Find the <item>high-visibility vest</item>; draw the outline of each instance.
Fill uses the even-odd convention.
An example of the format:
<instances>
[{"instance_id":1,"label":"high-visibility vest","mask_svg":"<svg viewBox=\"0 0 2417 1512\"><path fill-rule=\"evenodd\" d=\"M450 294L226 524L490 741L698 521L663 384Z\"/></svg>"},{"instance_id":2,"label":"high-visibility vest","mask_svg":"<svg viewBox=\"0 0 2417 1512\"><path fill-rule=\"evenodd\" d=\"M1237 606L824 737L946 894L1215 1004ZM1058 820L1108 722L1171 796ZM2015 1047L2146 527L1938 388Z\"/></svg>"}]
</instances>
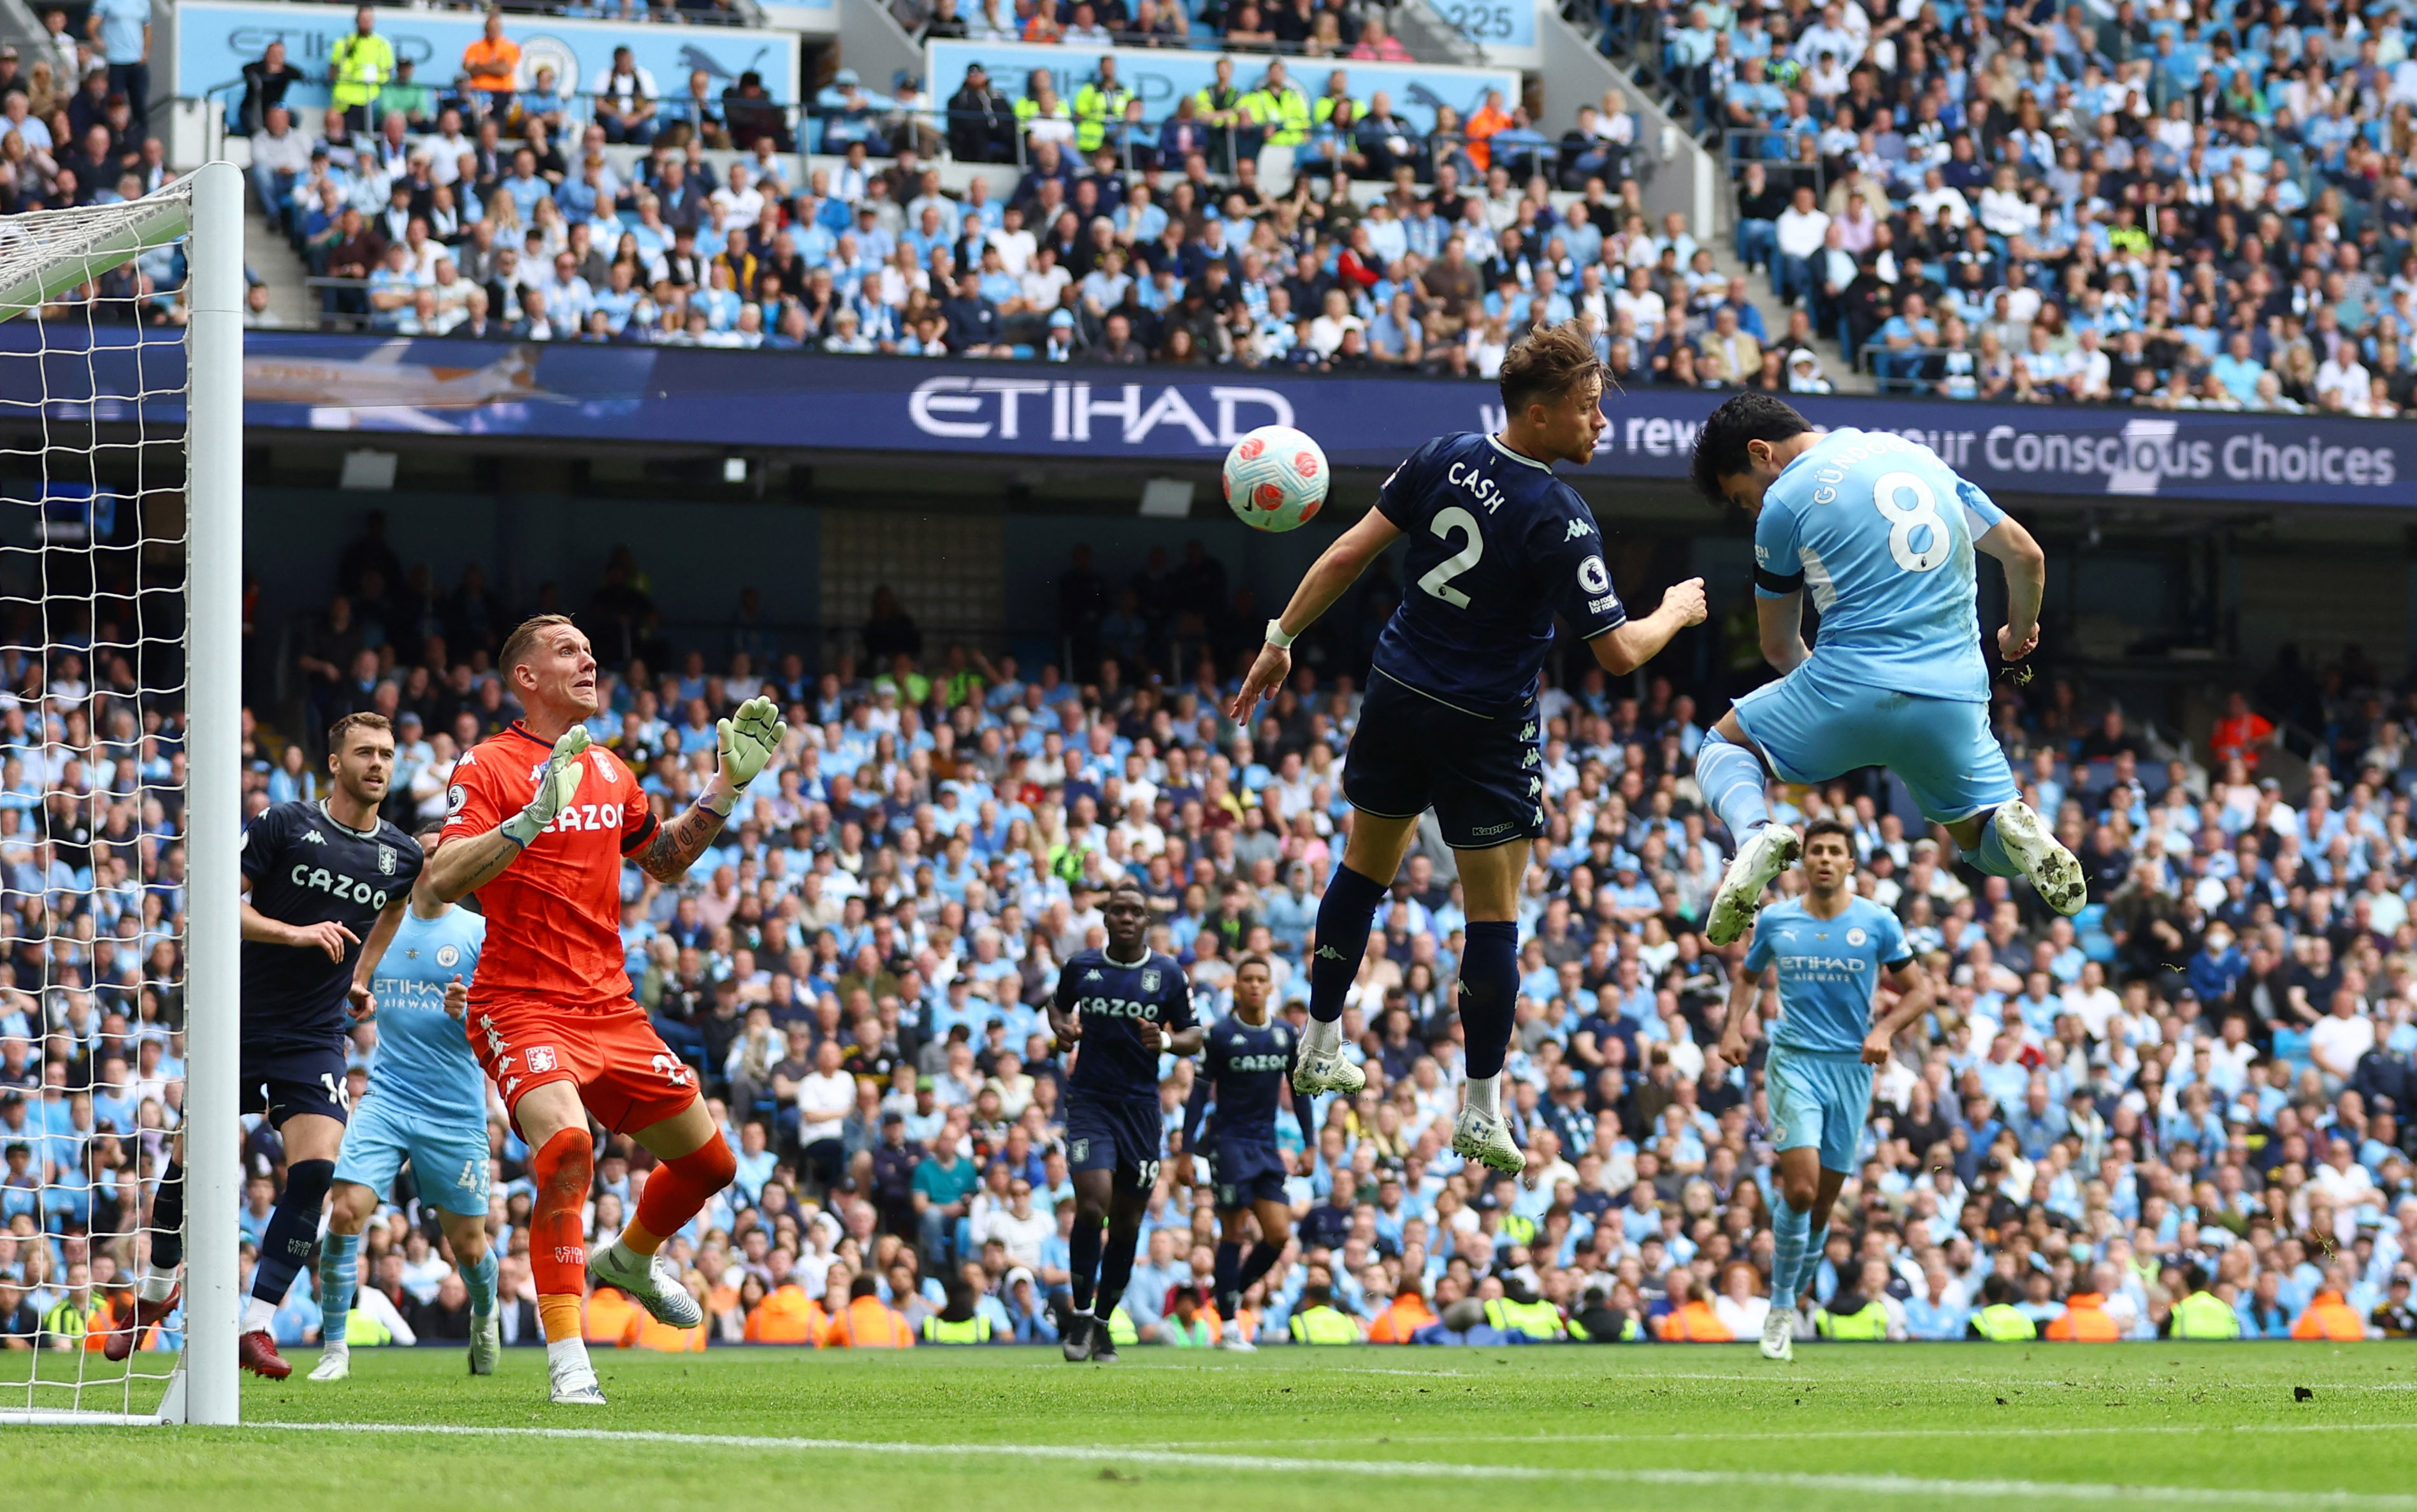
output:
<instances>
[{"instance_id":1,"label":"high-visibility vest","mask_svg":"<svg viewBox=\"0 0 2417 1512\"><path fill-rule=\"evenodd\" d=\"M1374 1322L1367 1340L1373 1343L1408 1343L1418 1329L1437 1322L1437 1317L1420 1295L1411 1292L1398 1298L1380 1312Z\"/></svg>"},{"instance_id":2,"label":"high-visibility vest","mask_svg":"<svg viewBox=\"0 0 2417 1512\"><path fill-rule=\"evenodd\" d=\"M2171 1338L2203 1339L2234 1339L2240 1338L2241 1323L2237 1313L2211 1291L2198 1291L2175 1303L2172 1311Z\"/></svg>"},{"instance_id":3,"label":"high-visibility vest","mask_svg":"<svg viewBox=\"0 0 2417 1512\"><path fill-rule=\"evenodd\" d=\"M2341 1342L2363 1341L2365 1338L2364 1322L2355 1310L2347 1306L2340 1293L2329 1290L2318 1293L2289 1331L2291 1338L2305 1340L2321 1339Z\"/></svg>"},{"instance_id":4,"label":"high-visibility vest","mask_svg":"<svg viewBox=\"0 0 2417 1512\"><path fill-rule=\"evenodd\" d=\"M1120 1302L1108 1320L1109 1338L1113 1343L1123 1345L1138 1343L1137 1328L1127 1309Z\"/></svg>"},{"instance_id":5,"label":"high-visibility vest","mask_svg":"<svg viewBox=\"0 0 2417 1512\"><path fill-rule=\"evenodd\" d=\"M915 1339L903 1316L873 1296L854 1298L835 1320L824 1338L825 1347L884 1348L911 1347Z\"/></svg>"},{"instance_id":6,"label":"high-visibility vest","mask_svg":"<svg viewBox=\"0 0 2417 1512\"><path fill-rule=\"evenodd\" d=\"M1243 91L1231 87L1221 87L1212 83L1195 92L1194 98L1196 111L1205 118L1216 113L1234 111L1240 106L1245 98Z\"/></svg>"},{"instance_id":7,"label":"high-visibility vest","mask_svg":"<svg viewBox=\"0 0 2417 1512\"><path fill-rule=\"evenodd\" d=\"M1665 1341L1728 1342L1736 1337L1710 1305L1699 1300L1689 1302L1666 1315L1661 1322L1659 1337Z\"/></svg>"},{"instance_id":8,"label":"high-visibility vest","mask_svg":"<svg viewBox=\"0 0 2417 1512\"><path fill-rule=\"evenodd\" d=\"M1364 117L1365 113L1360 102L1348 96L1340 97L1329 95L1322 96L1313 103L1312 117L1315 124L1323 125L1331 120L1339 104L1347 99L1353 106L1352 122L1354 126Z\"/></svg>"},{"instance_id":9,"label":"high-visibility vest","mask_svg":"<svg viewBox=\"0 0 2417 1512\"><path fill-rule=\"evenodd\" d=\"M2037 1338L2036 1326L2029 1317L2011 1305L1999 1304L1983 1308L1972 1316L1971 1326L1985 1339L1996 1342L2028 1341Z\"/></svg>"},{"instance_id":10,"label":"high-visibility vest","mask_svg":"<svg viewBox=\"0 0 2417 1512\"><path fill-rule=\"evenodd\" d=\"M346 1344L352 1348L387 1346L393 1343L393 1336L389 1328L374 1315L358 1308L353 1308L346 1315Z\"/></svg>"},{"instance_id":11,"label":"high-visibility vest","mask_svg":"<svg viewBox=\"0 0 2417 1512\"><path fill-rule=\"evenodd\" d=\"M1029 96L1017 99L1013 106L1013 113L1018 123L1020 131L1028 130L1035 120L1041 117L1041 108L1037 99ZM1066 102L1062 98L1057 100L1047 115L1051 120L1071 120L1072 116Z\"/></svg>"},{"instance_id":12,"label":"high-visibility vest","mask_svg":"<svg viewBox=\"0 0 2417 1512\"><path fill-rule=\"evenodd\" d=\"M988 1318L978 1312L970 1318L955 1322L946 1320L936 1313L926 1315L922 1324L922 1338L925 1343L950 1345L987 1344L991 1339L992 1326Z\"/></svg>"},{"instance_id":13,"label":"high-visibility vest","mask_svg":"<svg viewBox=\"0 0 2417 1512\"><path fill-rule=\"evenodd\" d=\"M1264 84L1244 97L1239 104L1254 123L1266 129L1265 143L1269 145L1297 145L1306 140L1311 121L1310 106L1299 92L1288 85L1281 90L1270 90Z\"/></svg>"},{"instance_id":14,"label":"high-visibility vest","mask_svg":"<svg viewBox=\"0 0 2417 1512\"><path fill-rule=\"evenodd\" d=\"M1359 1327L1350 1319L1330 1306L1321 1305L1292 1313L1288 1324L1290 1334L1295 1342L1322 1345L1353 1344L1362 1342Z\"/></svg>"},{"instance_id":15,"label":"high-visibility vest","mask_svg":"<svg viewBox=\"0 0 2417 1512\"><path fill-rule=\"evenodd\" d=\"M818 1345L829 1323L820 1305L792 1282L772 1291L746 1319L742 1336L751 1342Z\"/></svg>"},{"instance_id":16,"label":"high-visibility vest","mask_svg":"<svg viewBox=\"0 0 2417 1512\"><path fill-rule=\"evenodd\" d=\"M1500 1216L1497 1227L1497 1240L1525 1246L1531 1243L1536 1232L1536 1226L1532 1220L1515 1212L1506 1211Z\"/></svg>"},{"instance_id":17,"label":"high-visibility vest","mask_svg":"<svg viewBox=\"0 0 2417 1512\"><path fill-rule=\"evenodd\" d=\"M1637 1319L1632 1315L1623 1315L1619 1332L1613 1341L1631 1342L1643 1338L1643 1330ZM1583 1342L1596 1342L1595 1335L1581 1322L1581 1315L1573 1315L1567 1323L1572 1340Z\"/></svg>"},{"instance_id":18,"label":"high-visibility vest","mask_svg":"<svg viewBox=\"0 0 2417 1512\"><path fill-rule=\"evenodd\" d=\"M1484 1303L1484 1315L1489 1325L1503 1332L1518 1332L1540 1341L1555 1340L1564 1336L1558 1310L1547 1302L1514 1303L1506 1298L1497 1298Z\"/></svg>"},{"instance_id":19,"label":"high-visibility vest","mask_svg":"<svg viewBox=\"0 0 2417 1512\"><path fill-rule=\"evenodd\" d=\"M2094 1293L2075 1293L2067 1299L2067 1311L2049 1323L2044 1334L2046 1340L2111 1342L2121 1340L2122 1331L2105 1309L2103 1296Z\"/></svg>"},{"instance_id":20,"label":"high-visibility vest","mask_svg":"<svg viewBox=\"0 0 2417 1512\"><path fill-rule=\"evenodd\" d=\"M374 101L383 86L395 76L396 61L392 46L383 36L373 33L364 37L356 31L343 36L330 48L329 62L332 104L342 109L370 104Z\"/></svg>"},{"instance_id":21,"label":"high-visibility vest","mask_svg":"<svg viewBox=\"0 0 2417 1512\"><path fill-rule=\"evenodd\" d=\"M1076 144L1079 150L1087 155L1096 151L1102 145L1107 126L1122 120L1128 103L1135 98L1133 92L1119 82L1105 89L1093 80L1079 87L1073 99L1072 110L1077 126Z\"/></svg>"},{"instance_id":22,"label":"high-visibility vest","mask_svg":"<svg viewBox=\"0 0 2417 1512\"><path fill-rule=\"evenodd\" d=\"M1852 1314L1839 1315L1825 1308L1816 1313L1816 1332L1821 1338L1837 1340L1883 1340L1887 1338L1888 1315L1883 1305L1875 1299L1867 1300L1862 1308Z\"/></svg>"}]
</instances>

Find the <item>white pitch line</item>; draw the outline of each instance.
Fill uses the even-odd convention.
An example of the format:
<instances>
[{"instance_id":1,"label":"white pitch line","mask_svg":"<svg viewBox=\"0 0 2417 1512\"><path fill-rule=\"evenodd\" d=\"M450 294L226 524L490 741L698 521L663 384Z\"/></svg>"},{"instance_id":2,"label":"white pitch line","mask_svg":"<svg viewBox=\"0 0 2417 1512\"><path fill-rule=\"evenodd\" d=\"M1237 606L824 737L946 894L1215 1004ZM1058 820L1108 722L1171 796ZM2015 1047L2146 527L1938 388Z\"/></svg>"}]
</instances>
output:
<instances>
[{"instance_id":1,"label":"white pitch line","mask_svg":"<svg viewBox=\"0 0 2417 1512\"><path fill-rule=\"evenodd\" d=\"M1825 1440L1892 1440L1940 1437L1969 1438L1981 1426L1976 1427L1785 1431L1584 1433L1539 1435L1454 1435L1386 1433L1385 1442L1395 1444L1420 1443L1506 1446L1543 1446L1569 1443L1639 1444L1820 1441ZM2048 1436L2113 1436L2396 1431L2417 1431L2417 1422L2341 1423L2318 1423L2038 1427L2013 1425L2010 1429L2027 1438ZM1239 1444L1265 1443L1264 1439L1157 1440L1164 1447L1210 1448Z\"/></svg>"},{"instance_id":2,"label":"white pitch line","mask_svg":"<svg viewBox=\"0 0 2417 1512\"><path fill-rule=\"evenodd\" d=\"M1453 1480L1573 1481L1695 1488L1734 1487L1918 1497L1961 1496L2086 1502L2121 1501L2200 1505L2351 1508L2365 1512L2417 1512L2417 1496L2328 1490L2273 1490L2161 1485L1679 1469L1556 1468L1432 1461L1349 1460L1261 1455L1197 1454L1103 1445L889 1442L608 1429L280 1421L246 1424L248 1428L341 1433L514 1438L798 1452L988 1457L1254 1473L1324 1474Z\"/></svg>"}]
</instances>

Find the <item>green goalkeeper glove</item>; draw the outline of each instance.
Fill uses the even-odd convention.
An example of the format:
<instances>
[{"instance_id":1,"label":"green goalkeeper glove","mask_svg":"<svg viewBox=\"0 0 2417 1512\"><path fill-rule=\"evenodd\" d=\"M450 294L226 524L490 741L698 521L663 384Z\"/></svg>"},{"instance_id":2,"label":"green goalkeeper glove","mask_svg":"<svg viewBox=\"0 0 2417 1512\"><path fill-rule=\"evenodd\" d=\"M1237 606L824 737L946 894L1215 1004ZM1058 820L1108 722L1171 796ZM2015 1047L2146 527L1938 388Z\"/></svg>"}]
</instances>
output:
<instances>
[{"instance_id":1,"label":"green goalkeeper glove","mask_svg":"<svg viewBox=\"0 0 2417 1512\"><path fill-rule=\"evenodd\" d=\"M535 794L519 814L500 825L502 832L524 848L548 827L577 792L585 768L582 757L591 743L585 726L575 725L558 739L539 776Z\"/></svg>"},{"instance_id":2,"label":"green goalkeeper glove","mask_svg":"<svg viewBox=\"0 0 2417 1512\"><path fill-rule=\"evenodd\" d=\"M718 721L718 757L721 776L729 782L734 801L775 756L787 733L785 723L777 718L777 705L768 697L757 697L744 702L732 717Z\"/></svg>"}]
</instances>

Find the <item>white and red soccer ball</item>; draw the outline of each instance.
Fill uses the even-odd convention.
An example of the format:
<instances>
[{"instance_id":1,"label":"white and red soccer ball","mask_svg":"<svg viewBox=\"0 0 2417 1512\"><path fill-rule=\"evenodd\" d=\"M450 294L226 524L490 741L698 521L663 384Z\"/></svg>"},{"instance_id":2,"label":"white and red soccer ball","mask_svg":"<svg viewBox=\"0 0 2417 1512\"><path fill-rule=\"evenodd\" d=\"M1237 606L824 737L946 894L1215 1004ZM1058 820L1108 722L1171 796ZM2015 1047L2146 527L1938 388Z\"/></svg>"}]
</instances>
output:
<instances>
[{"instance_id":1,"label":"white and red soccer ball","mask_svg":"<svg viewBox=\"0 0 2417 1512\"><path fill-rule=\"evenodd\" d=\"M1331 472L1317 443L1304 432L1291 427L1272 425L1253 430L1231 448L1223 466L1223 482L1226 499L1235 515L1252 528L1275 533L1293 530L1315 517L1327 496Z\"/></svg>"}]
</instances>

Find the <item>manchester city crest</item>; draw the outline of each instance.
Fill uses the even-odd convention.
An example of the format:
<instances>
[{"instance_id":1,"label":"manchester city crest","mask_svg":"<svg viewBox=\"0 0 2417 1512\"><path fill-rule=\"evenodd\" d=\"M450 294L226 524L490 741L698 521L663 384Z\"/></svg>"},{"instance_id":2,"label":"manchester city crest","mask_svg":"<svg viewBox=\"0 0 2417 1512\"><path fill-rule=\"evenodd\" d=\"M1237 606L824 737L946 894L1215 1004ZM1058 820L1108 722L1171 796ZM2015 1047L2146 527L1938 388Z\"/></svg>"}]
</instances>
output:
<instances>
[{"instance_id":1,"label":"manchester city crest","mask_svg":"<svg viewBox=\"0 0 2417 1512\"><path fill-rule=\"evenodd\" d=\"M458 947L449 944L438 947L434 959L439 968L448 969L458 964L461 958L461 953Z\"/></svg>"}]
</instances>

